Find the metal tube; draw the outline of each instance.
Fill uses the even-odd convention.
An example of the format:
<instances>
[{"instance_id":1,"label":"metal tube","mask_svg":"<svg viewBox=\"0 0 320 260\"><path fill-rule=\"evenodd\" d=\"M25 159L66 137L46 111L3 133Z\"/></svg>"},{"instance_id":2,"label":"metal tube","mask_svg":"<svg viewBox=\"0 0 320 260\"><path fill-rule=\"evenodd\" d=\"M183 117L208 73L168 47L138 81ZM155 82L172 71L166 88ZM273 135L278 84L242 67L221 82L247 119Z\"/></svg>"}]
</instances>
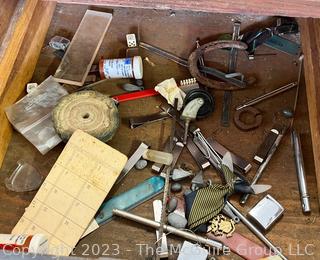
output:
<instances>
[{"instance_id":1,"label":"metal tube","mask_svg":"<svg viewBox=\"0 0 320 260\"><path fill-rule=\"evenodd\" d=\"M281 258L286 260L287 259L276 246L275 246L258 230L241 212L228 201L226 203L236 215L237 215L244 225L246 225L248 229L258 237L264 244L270 248L270 250L277 254Z\"/></svg>"},{"instance_id":2,"label":"metal tube","mask_svg":"<svg viewBox=\"0 0 320 260\"><path fill-rule=\"evenodd\" d=\"M258 103L269 98L284 92L292 88L297 86L297 82L293 82L286 85L276 89L272 91L257 97L235 108L237 109L235 110L239 110L244 108Z\"/></svg>"},{"instance_id":3,"label":"metal tube","mask_svg":"<svg viewBox=\"0 0 320 260\"><path fill-rule=\"evenodd\" d=\"M257 183L257 182L261 177L266 167L271 159L279 144L281 140L284 135L284 131L278 135L267 156L266 160L261 164L256 173L251 183L251 185L253 185ZM247 201L250 195L249 193L245 194L240 198L240 204L245 204Z\"/></svg>"},{"instance_id":4,"label":"metal tube","mask_svg":"<svg viewBox=\"0 0 320 260\"><path fill-rule=\"evenodd\" d=\"M291 136L294 153L295 162L299 188L301 201L302 209L303 212L306 213L311 211L308 192L307 189L307 185L306 181L304 164L300 138L299 134L293 129L291 133Z\"/></svg>"},{"instance_id":5,"label":"metal tube","mask_svg":"<svg viewBox=\"0 0 320 260\"><path fill-rule=\"evenodd\" d=\"M171 226L164 224L163 226L163 230L170 233L192 241L200 243L209 246L214 247L220 250L228 250L228 247L226 246L222 243L221 242L199 236L189 232L175 228ZM113 212L114 215L122 217L139 223L142 224L158 229L160 228L160 223L146 218L141 217L136 215L122 210L114 209Z\"/></svg>"}]
</instances>

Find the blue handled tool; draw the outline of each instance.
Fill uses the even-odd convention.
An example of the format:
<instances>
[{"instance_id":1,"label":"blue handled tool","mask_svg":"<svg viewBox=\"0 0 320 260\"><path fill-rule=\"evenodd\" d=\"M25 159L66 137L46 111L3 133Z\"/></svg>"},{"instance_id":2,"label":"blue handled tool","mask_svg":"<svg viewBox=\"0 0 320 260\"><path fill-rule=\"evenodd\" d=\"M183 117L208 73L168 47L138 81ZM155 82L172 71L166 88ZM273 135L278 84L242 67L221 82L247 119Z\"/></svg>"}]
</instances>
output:
<instances>
[{"instance_id":1,"label":"blue handled tool","mask_svg":"<svg viewBox=\"0 0 320 260\"><path fill-rule=\"evenodd\" d=\"M108 200L102 203L95 217L95 220L99 226L104 224L111 220L113 215L112 210L117 209L128 211L137 206L148 200L162 192L164 185L164 178L159 176L154 176L144 181L136 186L132 188L127 191L115 196Z\"/></svg>"}]
</instances>

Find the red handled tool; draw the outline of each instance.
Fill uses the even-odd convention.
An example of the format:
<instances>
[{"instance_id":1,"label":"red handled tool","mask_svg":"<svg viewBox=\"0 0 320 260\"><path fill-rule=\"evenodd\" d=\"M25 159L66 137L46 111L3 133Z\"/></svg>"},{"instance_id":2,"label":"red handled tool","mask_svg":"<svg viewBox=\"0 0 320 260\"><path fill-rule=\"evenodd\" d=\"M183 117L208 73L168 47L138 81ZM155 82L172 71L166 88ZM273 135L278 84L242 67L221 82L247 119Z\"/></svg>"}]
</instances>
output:
<instances>
[{"instance_id":1,"label":"red handled tool","mask_svg":"<svg viewBox=\"0 0 320 260\"><path fill-rule=\"evenodd\" d=\"M153 89L146 89L148 90L136 91L138 92L127 93L119 95L117 95L112 97L115 101L119 103L127 101L129 101L146 97L149 97L158 95L160 94Z\"/></svg>"}]
</instances>

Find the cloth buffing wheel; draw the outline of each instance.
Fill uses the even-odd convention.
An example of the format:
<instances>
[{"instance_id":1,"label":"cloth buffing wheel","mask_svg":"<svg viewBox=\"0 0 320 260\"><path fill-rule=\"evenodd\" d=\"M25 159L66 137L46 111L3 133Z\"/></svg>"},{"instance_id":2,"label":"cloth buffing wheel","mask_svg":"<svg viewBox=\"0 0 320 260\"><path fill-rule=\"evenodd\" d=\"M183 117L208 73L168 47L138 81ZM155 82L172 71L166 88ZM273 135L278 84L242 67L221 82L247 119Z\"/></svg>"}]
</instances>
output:
<instances>
[{"instance_id":1,"label":"cloth buffing wheel","mask_svg":"<svg viewBox=\"0 0 320 260\"><path fill-rule=\"evenodd\" d=\"M118 110L113 100L107 96L95 91L81 91L69 95L62 98L54 109L53 112L53 120L55 129L63 141L67 141L71 136L75 130L80 129L104 142L109 141L114 135L119 126L119 115Z\"/></svg>"},{"instance_id":2,"label":"cloth buffing wheel","mask_svg":"<svg viewBox=\"0 0 320 260\"><path fill-rule=\"evenodd\" d=\"M204 100L204 104L199 110L197 114L197 118L199 119L207 117L210 114L214 111L215 105L215 101L213 96L207 91L203 89L194 89L190 91L189 91L186 96L184 100L184 106L192 100L197 98L201 98Z\"/></svg>"}]
</instances>

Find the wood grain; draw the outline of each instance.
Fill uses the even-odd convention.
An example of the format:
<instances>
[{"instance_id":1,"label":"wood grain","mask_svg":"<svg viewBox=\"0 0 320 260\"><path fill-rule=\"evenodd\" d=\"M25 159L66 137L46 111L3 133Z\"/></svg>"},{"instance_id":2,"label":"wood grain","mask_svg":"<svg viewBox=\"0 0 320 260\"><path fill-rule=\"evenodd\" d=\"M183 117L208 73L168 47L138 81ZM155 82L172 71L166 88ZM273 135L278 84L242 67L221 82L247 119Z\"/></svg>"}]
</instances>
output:
<instances>
[{"instance_id":1,"label":"wood grain","mask_svg":"<svg viewBox=\"0 0 320 260\"><path fill-rule=\"evenodd\" d=\"M305 57L304 62L304 68L306 84L306 90L308 101L308 108L309 112L312 143L314 157L316 176L317 180L318 194L318 198L320 202L320 157L320 103L319 105L320 97L320 37L320 19L309 19L300 19L299 22L301 30L301 37L303 52Z\"/></svg>"},{"instance_id":2,"label":"wood grain","mask_svg":"<svg viewBox=\"0 0 320 260\"><path fill-rule=\"evenodd\" d=\"M80 86L83 85L102 42L112 19L112 15L113 14L88 10L85 14L74 37L61 62L54 76L58 82Z\"/></svg>"},{"instance_id":3,"label":"wood grain","mask_svg":"<svg viewBox=\"0 0 320 260\"><path fill-rule=\"evenodd\" d=\"M18 56L19 50L23 43L24 37L26 34L28 29L28 25L31 20L33 14L35 10L38 0L20 0L17 5L14 13L11 19L10 25L7 30L2 42L0 50L0 96L3 94L10 75L11 71Z\"/></svg>"},{"instance_id":4,"label":"wood grain","mask_svg":"<svg viewBox=\"0 0 320 260\"><path fill-rule=\"evenodd\" d=\"M1 124L0 133L0 168L9 143L11 139L12 128L5 115L4 109L15 102L21 95L24 92L25 86L30 80L36 66L38 58L40 54L42 45L44 41L49 25L55 9L56 3L52 2L44 2L42 1L37 4L33 17L28 27L28 33L23 40L24 43L19 52L6 86L6 90L0 98L0 120Z\"/></svg>"},{"instance_id":5,"label":"wood grain","mask_svg":"<svg viewBox=\"0 0 320 260\"><path fill-rule=\"evenodd\" d=\"M158 1L152 0L80 0L58 0L59 3L100 5L120 7L129 7L150 9L181 10L187 10L207 12L220 13L250 14L263 15L291 16L294 17L320 17L320 2L317 0L308 0L304 1L296 0L266 0L268 1L250 0L204 0L191 1L185 0L162 0ZM57 1L55 0L46 0L49 1Z\"/></svg>"},{"instance_id":6,"label":"wood grain","mask_svg":"<svg viewBox=\"0 0 320 260\"><path fill-rule=\"evenodd\" d=\"M0 47L2 42L2 41L4 38L7 30L10 24L10 22L16 7L18 2L18 0L3 0L1 1L0 16Z\"/></svg>"}]
</instances>

